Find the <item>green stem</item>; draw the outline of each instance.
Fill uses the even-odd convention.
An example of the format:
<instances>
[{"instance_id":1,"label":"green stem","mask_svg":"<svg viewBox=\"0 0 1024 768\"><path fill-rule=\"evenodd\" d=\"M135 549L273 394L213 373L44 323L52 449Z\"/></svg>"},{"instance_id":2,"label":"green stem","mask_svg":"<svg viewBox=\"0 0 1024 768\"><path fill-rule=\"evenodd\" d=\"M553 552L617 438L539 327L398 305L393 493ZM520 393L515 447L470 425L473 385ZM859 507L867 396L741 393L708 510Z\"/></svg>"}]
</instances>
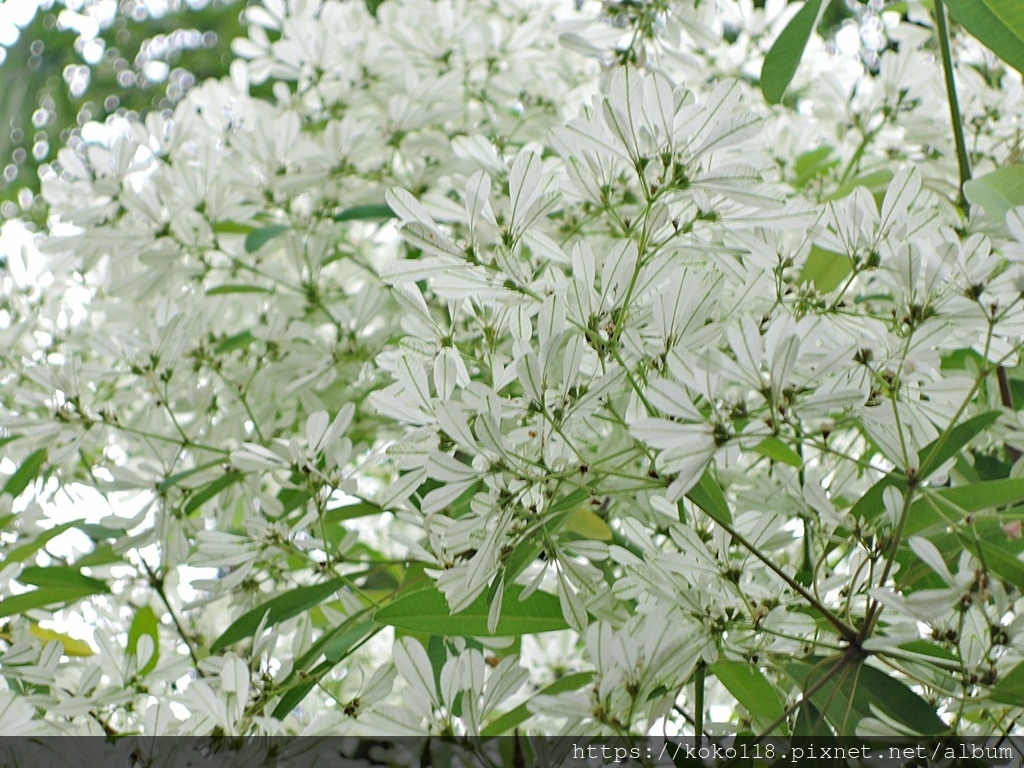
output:
<instances>
[{"instance_id":1,"label":"green stem","mask_svg":"<svg viewBox=\"0 0 1024 768\"><path fill-rule=\"evenodd\" d=\"M199 658L190 636L179 619L167 595L164 584L164 576L156 573L140 555L139 560L147 575L150 584L159 597L166 608L173 623L184 643L193 662L194 668L201 677L205 674L199 667Z\"/></svg>"},{"instance_id":2,"label":"green stem","mask_svg":"<svg viewBox=\"0 0 1024 768\"><path fill-rule=\"evenodd\" d=\"M714 522L721 527L738 543L764 564L793 590L799 594L831 624L841 636L849 642L855 642L858 638L858 633L829 609L814 595L797 582L752 543L739 533L729 523L715 517Z\"/></svg>"},{"instance_id":3,"label":"green stem","mask_svg":"<svg viewBox=\"0 0 1024 768\"><path fill-rule=\"evenodd\" d=\"M694 707L694 714L695 720L694 727L695 741L697 750L703 745L704 731L705 686L706 678L706 666L702 660L698 662L694 675L695 700Z\"/></svg>"},{"instance_id":4,"label":"green stem","mask_svg":"<svg viewBox=\"0 0 1024 768\"><path fill-rule=\"evenodd\" d=\"M959 172L959 204L967 210L968 204L964 195L964 184L971 179L971 172L968 153L965 140L954 75L952 58L944 4L943 0L934 0L936 29L940 50L950 113L956 147Z\"/></svg>"}]
</instances>

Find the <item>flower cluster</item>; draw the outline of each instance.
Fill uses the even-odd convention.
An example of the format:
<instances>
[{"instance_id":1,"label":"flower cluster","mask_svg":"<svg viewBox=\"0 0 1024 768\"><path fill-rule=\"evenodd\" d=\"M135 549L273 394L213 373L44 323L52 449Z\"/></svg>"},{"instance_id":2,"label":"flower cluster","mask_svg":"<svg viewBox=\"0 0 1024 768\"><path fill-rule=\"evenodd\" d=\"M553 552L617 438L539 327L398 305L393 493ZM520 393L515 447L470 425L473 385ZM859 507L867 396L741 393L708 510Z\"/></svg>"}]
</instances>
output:
<instances>
[{"instance_id":1,"label":"flower cluster","mask_svg":"<svg viewBox=\"0 0 1024 768\"><path fill-rule=\"evenodd\" d=\"M786 104L771 108L749 81L793 12L779 2L617 2L386 0L373 13L355 0L267 0L246 10L250 36L235 42L230 77L196 86L171 115L112 125L82 151L62 150L59 173L43 187L52 220L40 249L10 255L0 283L0 473L0 598L1 730L12 733L310 734L639 733L731 728L786 733L812 717L843 733L988 732L1023 701L1009 681L1021 671L1020 442L1024 425L1014 408L1024 327L1024 208L960 207L937 52L916 11L872 15L872 56L851 57L815 39ZM1020 159L1020 77L1005 71L983 78L962 67L963 109L978 173ZM879 678L902 693L888 704L869 690Z\"/></svg>"}]
</instances>

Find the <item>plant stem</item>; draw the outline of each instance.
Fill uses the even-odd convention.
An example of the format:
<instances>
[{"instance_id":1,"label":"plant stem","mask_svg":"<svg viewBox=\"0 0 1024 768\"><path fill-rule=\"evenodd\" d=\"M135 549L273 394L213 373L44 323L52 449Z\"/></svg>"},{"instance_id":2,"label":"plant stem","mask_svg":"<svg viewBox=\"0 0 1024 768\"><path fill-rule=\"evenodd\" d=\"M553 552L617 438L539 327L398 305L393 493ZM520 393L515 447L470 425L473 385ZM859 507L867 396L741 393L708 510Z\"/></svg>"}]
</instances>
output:
<instances>
[{"instance_id":1,"label":"plant stem","mask_svg":"<svg viewBox=\"0 0 1024 768\"><path fill-rule=\"evenodd\" d=\"M167 595L164 584L164 576L156 573L140 555L139 560L148 577L151 586L157 593L168 612L192 659L194 667L200 676L204 675L199 665L199 658L192 640L179 619Z\"/></svg>"},{"instance_id":2,"label":"plant stem","mask_svg":"<svg viewBox=\"0 0 1024 768\"><path fill-rule=\"evenodd\" d=\"M936 30L939 44L950 113L956 147L959 173L959 203L965 210L969 207L964 194L964 184L971 179L970 163L964 135L953 69L953 65L945 9L943 0L934 0Z\"/></svg>"},{"instance_id":3,"label":"plant stem","mask_svg":"<svg viewBox=\"0 0 1024 768\"><path fill-rule=\"evenodd\" d=\"M699 660L694 675L695 700L694 709L695 723L694 722L695 743L695 748L699 750L703 743L704 733L705 686L706 678L706 667L703 660Z\"/></svg>"},{"instance_id":4,"label":"plant stem","mask_svg":"<svg viewBox=\"0 0 1024 768\"><path fill-rule=\"evenodd\" d=\"M791 577L753 544L743 536L731 525L717 518L711 518L720 526L734 539L784 581L788 586L799 594L829 622L843 638L852 643L858 639L858 632L843 621L811 593Z\"/></svg>"}]
</instances>

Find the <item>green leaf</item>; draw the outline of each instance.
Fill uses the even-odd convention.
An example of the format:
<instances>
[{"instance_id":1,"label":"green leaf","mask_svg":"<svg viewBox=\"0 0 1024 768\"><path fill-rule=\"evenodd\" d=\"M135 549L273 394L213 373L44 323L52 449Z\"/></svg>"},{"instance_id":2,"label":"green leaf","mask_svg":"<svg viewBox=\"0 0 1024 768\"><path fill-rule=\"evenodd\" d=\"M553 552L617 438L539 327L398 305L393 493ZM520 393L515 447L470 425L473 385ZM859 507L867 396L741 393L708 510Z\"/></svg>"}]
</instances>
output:
<instances>
[{"instance_id":1,"label":"green leaf","mask_svg":"<svg viewBox=\"0 0 1024 768\"><path fill-rule=\"evenodd\" d=\"M568 625L563 617L559 600L556 596L538 590L524 601L518 600L524 588L516 584L506 587L501 616L494 633L489 632L487 627L488 609L486 595L482 595L462 612L452 615L445 595L433 586L407 594L378 610L374 617L375 621L405 630L447 636L481 637L492 636L514 636L566 629Z\"/></svg>"},{"instance_id":2,"label":"green leaf","mask_svg":"<svg viewBox=\"0 0 1024 768\"><path fill-rule=\"evenodd\" d=\"M298 660L292 673L281 683L281 687L288 687L271 715L277 719L282 719L294 709L316 685L321 676L346 657L350 651L370 635L374 634L381 628L375 622L369 621L349 627L347 622L329 631ZM308 667L322 655L326 660L313 670L307 673ZM295 679L300 672L308 679L296 684Z\"/></svg>"},{"instance_id":3,"label":"green leaf","mask_svg":"<svg viewBox=\"0 0 1024 768\"><path fill-rule=\"evenodd\" d=\"M250 233L255 229L252 225L229 221L220 221L212 224L212 229L215 234L246 234Z\"/></svg>"},{"instance_id":4,"label":"green leaf","mask_svg":"<svg viewBox=\"0 0 1024 768\"><path fill-rule=\"evenodd\" d=\"M108 585L103 581L83 575L75 568L64 566L53 566L43 567L34 566L24 568L18 577L18 581L28 585L44 588L87 590L94 594L110 592Z\"/></svg>"},{"instance_id":5,"label":"green leaf","mask_svg":"<svg viewBox=\"0 0 1024 768\"><path fill-rule=\"evenodd\" d=\"M821 711L808 700L804 700L801 704L793 729L793 737L832 737L833 733L829 727Z\"/></svg>"},{"instance_id":6,"label":"green leaf","mask_svg":"<svg viewBox=\"0 0 1024 768\"><path fill-rule=\"evenodd\" d=\"M284 225L271 225L252 231L246 236L244 244L245 250L249 253L253 253L257 251L267 243L289 230L289 227Z\"/></svg>"},{"instance_id":7,"label":"green leaf","mask_svg":"<svg viewBox=\"0 0 1024 768\"><path fill-rule=\"evenodd\" d=\"M528 708L529 703L525 702L501 716L482 728L479 735L483 737L491 737L507 734L523 722L532 714ZM594 676L593 672L586 671L566 675L558 679L533 695L553 695L565 692L577 690L591 682Z\"/></svg>"},{"instance_id":8,"label":"green leaf","mask_svg":"<svg viewBox=\"0 0 1024 768\"><path fill-rule=\"evenodd\" d=\"M877 170L863 172L845 181L834 191L826 197L825 201L839 200L846 197L858 187L865 187L875 198L879 206L894 176L893 171L887 168Z\"/></svg>"},{"instance_id":9,"label":"green leaf","mask_svg":"<svg viewBox=\"0 0 1024 768\"><path fill-rule=\"evenodd\" d=\"M576 509L591 497L591 491L587 488L577 488L576 490L557 500L548 508L546 516L550 518L545 527L549 534L557 533L564 525ZM535 561L543 549L540 544L532 543L521 543L514 549L505 562L506 579L512 582L531 563Z\"/></svg>"},{"instance_id":10,"label":"green leaf","mask_svg":"<svg viewBox=\"0 0 1024 768\"><path fill-rule=\"evenodd\" d=\"M19 496L39 474L42 467L45 462L47 453L45 448L40 448L30 454L7 480L3 489L3 493L8 493L15 498Z\"/></svg>"},{"instance_id":11,"label":"green leaf","mask_svg":"<svg viewBox=\"0 0 1024 768\"><path fill-rule=\"evenodd\" d=\"M780 103L785 92L796 72L806 46L815 27L822 9L823 0L808 0L801 9L792 19L776 40L766 56L763 64L760 83L762 92L769 102L775 104Z\"/></svg>"},{"instance_id":12,"label":"green leaf","mask_svg":"<svg viewBox=\"0 0 1024 768\"><path fill-rule=\"evenodd\" d=\"M77 528L95 542L120 539L124 534L124 530L111 528L97 524L89 523L83 523Z\"/></svg>"},{"instance_id":13,"label":"green leaf","mask_svg":"<svg viewBox=\"0 0 1024 768\"><path fill-rule=\"evenodd\" d=\"M0 618L24 613L31 610L66 604L94 594L104 593L109 591L104 583L102 590L97 590L74 587L45 587L30 592L8 597L0 602Z\"/></svg>"},{"instance_id":14,"label":"green leaf","mask_svg":"<svg viewBox=\"0 0 1024 768\"><path fill-rule=\"evenodd\" d=\"M834 148L828 145L824 145L799 155L794 162L795 177L792 183L796 188L803 188L813 179L825 173L832 168L838 165L840 161L838 157L834 155Z\"/></svg>"},{"instance_id":15,"label":"green leaf","mask_svg":"<svg viewBox=\"0 0 1024 768\"><path fill-rule=\"evenodd\" d=\"M340 222L358 220L389 219L396 217L390 208L385 204L367 204L355 206L345 209L334 215L334 220Z\"/></svg>"},{"instance_id":16,"label":"green leaf","mask_svg":"<svg viewBox=\"0 0 1024 768\"><path fill-rule=\"evenodd\" d=\"M935 469L958 452L972 439L993 423L1000 416L1000 411L994 410L976 416L961 423L923 448L918 454L918 478L925 479ZM851 512L856 519L875 519L884 509L883 494L886 488L895 486L905 493L907 486L907 477L900 471L894 470L878 481L853 505Z\"/></svg>"},{"instance_id":17,"label":"green leaf","mask_svg":"<svg viewBox=\"0 0 1024 768\"><path fill-rule=\"evenodd\" d=\"M147 605L138 610L130 626L128 636L127 651L128 655L138 655L138 644L141 637L147 635L153 640L153 652L145 666L139 669L138 673L144 676L154 669L159 657L159 621L153 609Z\"/></svg>"},{"instance_id":18,"label":"green leaf","mask_svg":"<svg viewBox=\"0 0 1024 768\"><path fill-rule=\"evenodd\" d=\"M1008 478L999 480L984 481L948 488L924 490L926 497L918 499L911 506L904 533L907 536L913 535L934 525L945 525L946 522L934 508L938 507L945 516L956 522L963 513L974 512L993 507L1024 502L1024 478Z\"/></svg>"},{"instance_id":19,"label":"green leaf","mask_svg":"<svg viewBox=\"0 0 1024 768\"><path fill-rule=\"evenodd\" d=\"M875 717L875 711L880 712L917 733L925 735L936 735L948 732L948 727L929 704L900 680L859 660L854 660L841 656L826 658L812 656L802 659L796 659L786 665L785 671L800 684L805 692L817 686L827 674L830 678L810 694L810 699L840 734L855 733L860 720L866 717Z\"/></svg>"},{"instance_id":20,"label":"green leaf","mask_svg":"<svg viewBox=\"0 0 1024 768\"><path fill-rule=\"evenodd\" d=\"M731 525L732 519L728 503L720 487L711 474L710 470L706 470L697 484L686 496L690 501L698 506L714 520Z\"/></svg>"},{"instance_id":21,"label":"green leaf","mask_svg":"<svg viewBox=\"0 0 1024 768\"><path fill-rule=\"evenodd\" d=\"M1024 205L1024 165L1007 165L981 177L969 180L964 185L964 193L971 204L980 205L989 216L1001 223L1005 221L1006 215L1012 207ZM981 2L984 0L972 0L972 2Z\"/></svg>"},{"instance_id":22,"label":"green leaf","mask_svg":"<svg viewBox=\"0 0 1024 768\"><path fill-rule=\"evenodd\" d=\"M614 534L606 521L591 510L584 507L580 507L570 515L565 525L565 531L575 537L583 539L608 542L613 540Z\"/></svg>"},{"instance_id":23,"label":"green leaf","mask_svg":"<svg viewBox=\"0 0 1024 768\"><path fill-rule=\"evenodd\" d=\"M946 0L950 13L954 19L1005 62L1019 72L1024 73L1024 8L1019 0Z\"/></svg>"},{"instance_id":24,"label":"green leaf","mask_svg":"<svg viewBox=\"0 0 1024 768\"><path fill-rule=\"evenodd\" d=\"M94 655L94 651L87 643L60 632L44 628L33 622L29 625L29 633L45 644L55 640L61 643L65 654L72 657L86 657Z\"/></svg>"},{"instance_id":25,"label":"green leaf","mask_svg":"<svg viewBox=\"0 0 1024 768\"><path fill-rule=\"evenodd\" d=\"M971 440L996 421L1001 414L1001 410L992 410L974 417L963 422L950 430L944 440L942 435L920 451L919 456L918 477L923 480L942 464L957 453Z\"/></svg>"},{"instance_id":26,"label":"green leaf","mask_svg":"<svg viewBox=\"0 0 1024 768\"><path fill-rule=\"evenodd\" d=\"M718 662L710 667L708 671L712 673L750 714L764 725L772 724L783 717L785 711L783 703L776 688L758 668L751 664L739 662Z\"/></svg>"},{"instance_id":27,"label":"green leaf","mask_svg":"<svg viewBox=\"0 0 1024 768\"><path fill-rule=\"evenodd\" d=\"M206 502L214 497L233 484L238 482L244 477L244 473L231 471L194 491L189 497L183 508L184 514L190 515Z\"/></svg>"},{"instance_id":28,"label":"green leaf","mask_svg":"<svg viewBox=\"0 0 1024 768\"><path fill-rule=\"evenodd\" d=\"M200 465L190 469L184 470L169 476L159 483L157 487L157 492L161 494L181 481L195 474L222 464L222 460L217 459Z\"/></svg>"},{"instance_id":29,"label":"green leaf","mask_svg":"<svg viewBox=\"0 0 1024 768\"><path fill-rule=\"evenodd\" d=\"M858 694L864 696L870 706L884 713L918 733L926 735L935 735L947 733L949 729L948 725L939 717L934 708L902 681L874 667L863 664L859 667L858 686Z\"/></svg>"},{"instance_id":30,"label":"green leaf","mask_svg":"<svg viewBox=\"0 0 1024 768\"><path fill-rule=\"evenodd\" d=\"M75 562L75 566L79 568L86 567L93 567L123 562L124 558L119 554L115 552L111 544L104 543L96 546L93 551L78 558Z\"/></svg>"},{"instance_id":31,"label":"green leaf","mask_svg":"<svg viewBox=\"0 0 1024 768\"><path fill-rule=\"evenodd\" d=\"M33 540L12 549L4 554L2 559L3 563L22 562L40 550L51 540L62 533L81 524L83 520L75 520L54 527L39 533Z\"/></svg>"},{"instance_id":32,"label":"green leaf","mask_svg":"<svg viewBox=\"0 0 1024 768\"><path fill-rule=\"evenodd\" d=\"M770 437L763 440L753 448L754 451L774 461L780 462L799 469L803 465L803 461L798 453L782 440L776 437Z\"/></svg>"},{"instance_id":33,"label":"green leaf","mask_svg":"<svg viewBox=\"0 0 1024 768\"><path fill-rule=\"evenodd\" d=\"M207 289L205 292L205 296L211 296L227 294L248 293L272 293L271 289L259 286L243 284L224 284Z\"/></svg>"},{"instance_id":34,"label":"green leaf","mask_svg":"<svg viewBox=\"0 0 1024 768\"><path fill-rule=\"evenodd\" d=\"M324 514L324 519L326 523L336 524L353 519L380 514L384 511L381 506L365 501L361 501L354 504L347 505L328 510Z\"/></svg>"},{"instance_id":35,"label":"green leaf","mask_svg":"<svg viewBox=\"0 0 1024 768\"><path fill-rule=\"evenodd\" d=\"M958 535L965 548L983 563L987 569L1004 580L1014 585L1018 591L1024 591L1024 564L1015 554L988 541L978 539L966 532L959 531Z\"/></svg>"},{"instance_id":36,"label":"green leaf","mask_svg":"<svg viewBox=\"0 0 1024 768\"><path fill-rule=\"evenodd\" d=\"M821 293L828 293L838 288L850 273L852 268L850 259L841 254L826 250L814 245L811 250L799 276L799 283L813 283L817 291Z\"/></svg>"},{"instance_id":37,"label":"green leaf","mask_svg":"<svg viewBox=\"0 0 1024 768\"><path fill-rule=\"evenodd\" d=\"M900 649L909 653L953 662L957 660L956 655L949 649L929 641L921 639L904 643L899 646Z\"/></svg>"},{"instance_id":38,"label":"green leaf","mask_svg":"<svg viewBox=\"0 0 1024 768\"><path fill-rule=\"evenodd\" d=\"M1024 662L1020 662L1015 666L1004 676L996 681L996 685L990 690L990 698L995 701L1017 707L1024 707Z\"/></svg>"},{"instance_id":39,"label":"green leaf","mask_svg":"<svg viewBox=\"0 0 1024 768\"><path fill-rule=\"evenodd\" d=\"M336 578L322 584L297 588L276 597L251 610L232 623L228 628L209 648L214 654L232 644L251 637L266 615L268 628L311 609L329 598L344 585L345 579Z\"/></svg>"},{"instance_id":40,"label":"green leaf","mask_svg":"<svg viewBox=\"0 0 1024 768\"><path fill-rule=\"evenodd\" d=\"M255 340L255 337L247 330L228 337L219 342L213 349L214 353L220 355L247 346Z\"/></svg>"}]
</instances>

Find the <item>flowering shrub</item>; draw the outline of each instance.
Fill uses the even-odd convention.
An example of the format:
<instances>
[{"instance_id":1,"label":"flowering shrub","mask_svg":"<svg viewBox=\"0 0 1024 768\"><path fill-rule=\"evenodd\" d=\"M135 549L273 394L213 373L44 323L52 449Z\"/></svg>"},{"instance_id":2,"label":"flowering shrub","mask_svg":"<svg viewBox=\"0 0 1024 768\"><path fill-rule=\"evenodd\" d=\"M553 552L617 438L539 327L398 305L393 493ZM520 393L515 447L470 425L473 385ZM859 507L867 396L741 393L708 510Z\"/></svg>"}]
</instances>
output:
<instances>
[{"instance_id":1,"label":"flowering shrub","mask_svg":"<svg viewBox=\"0 0 1024 768\"><path fill-rule=\"evenodd\" d=\"M250 9L229 78L196 86L171 116L110 125L109 140L63 151L43 192L51 218L40 252L8 253L0 315L3 447L0 730L6 733L433 734L700 732L914 734L1001 732L1021 711L1023 583L1020 345L1024 332L1024 210L1020 187L1022 78L965 35L953 38L960 100L952 132L940 57L950 43L915 2L902 11L852 3L863 44L853 57L812 31L774 71L807 12L779 1L619 2L385 0L372 14L362 2L266 0ZM273 99L254 98L252 85L270 83Z\"/></svg>"}]
</instances>

